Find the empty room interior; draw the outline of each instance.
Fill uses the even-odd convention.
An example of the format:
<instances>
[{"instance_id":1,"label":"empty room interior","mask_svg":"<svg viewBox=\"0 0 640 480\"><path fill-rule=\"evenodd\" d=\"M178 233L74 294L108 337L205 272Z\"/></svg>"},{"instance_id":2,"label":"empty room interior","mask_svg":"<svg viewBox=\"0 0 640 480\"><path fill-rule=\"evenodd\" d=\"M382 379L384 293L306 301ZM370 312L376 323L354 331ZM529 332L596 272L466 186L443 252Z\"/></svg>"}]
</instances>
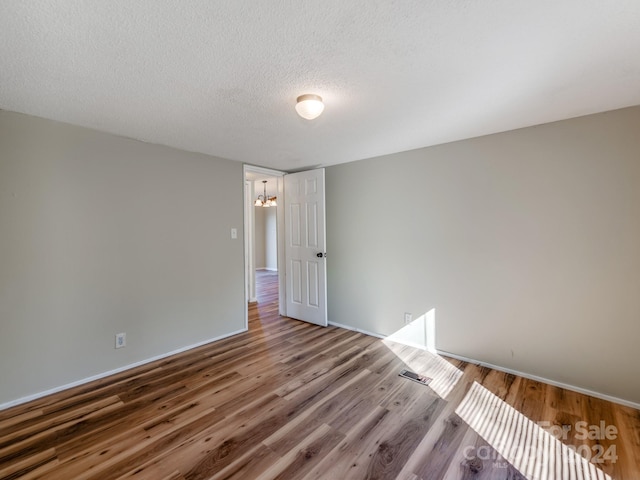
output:
<instances>
[{"instance_id":1,"label":"empty room interior","mask_svg":"<svg viewBox=\"0 0 640 480\"><path fill-rule=\"evenodd\" d=\"M215 1L0 1L0 479L190 479L633 480L640 478L640 4L637 0L322 2L223 0Z\"/></svg>"}]
</instances>

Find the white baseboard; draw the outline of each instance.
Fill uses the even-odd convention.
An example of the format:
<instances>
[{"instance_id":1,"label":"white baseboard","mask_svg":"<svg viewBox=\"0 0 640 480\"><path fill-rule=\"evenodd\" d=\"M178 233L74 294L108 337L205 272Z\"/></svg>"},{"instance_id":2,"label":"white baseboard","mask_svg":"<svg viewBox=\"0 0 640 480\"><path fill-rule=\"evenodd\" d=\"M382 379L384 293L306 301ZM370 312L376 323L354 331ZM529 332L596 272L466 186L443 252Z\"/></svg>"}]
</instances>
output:
<instances>
[{"instance_id":1,"label":"white baseboard","mask_svg":"<svg viewBox=\"0 0 640 480\"><path fill-rule=\"evenodd\" d=\"M587 395L604 400L640 410L640 403L637 403L616 397L604 394L580 387L560 382L546 378L507 368L480 361L459 355L437 349L438 354L459 360L489 368L506 373L522 377L568 390Z\"/></svg>"},{"instance_id":2,"label":"white baseboard","mask_svg":"<svg viewBox=\"0 0 640 480\"><path fill-rule=\"evenodd\" d=\"M236 335L247 331L247 329L242 329L187 346L131 364L57 387L20 398L0 405L0 410L6 409L71 388L158 360L199 347L203 345ZM542 377L480 361L456 354L438 349L436 353L466 362L482 366L506 373L537 381L572 391L633 408L640 410L640 403L634 402L564 383ZM329 325L353 331L385 340L384 335L333 322L328 322ZM427 350L424 346L406 343L410 346Z\"/></svg>"},{"instance_id":3,"label":"white baseboard","mask_svg":"<svg viewBox=\"0 0 640 480\"><path fill-rule=\"evenodd\" d=\"M465 362L482 366L506 373L511 374L525 378L565 389L622 405L640 410L640 403L634 402L572 385L545 378L519 371L480 361L452 353L437 349L436 351L439 355L451 357ZM329 322L330 325L354 331L382 339L387 338L386 336L370 332L346 325L340 324L333 322ZM403 341L394 340L393 341L407 345L411 347L427 350L425 346Z\"/></svg>"},{"instance_id":4,"label":"white baseboard","mask_svg":"<svg viewBox=\"0 0 640 480\"><path fill-rule=\"evenodd\" d=\"M260 267L255 269L258 271L265 271L276 272L279 270L276 268L270 268L264 267Z\"/></svg>"},{"instance_id":5,"label":"white baseboard","mask_svg":"<svg viewBox=\"0 0 640 480\"><path fill-rule=\"evenodd\" d=\"M0 404L0 411L6 409L56 393L100 379L149 363L169 357L201 346L210 343L224 339L247 331L246 328L200 342L143 360L115 369L98 374L57 387L20 398L15 400Z\"/></svg>"},{"instance_id":6,"label":"white baseboard","mask_svg":"<svg viewBox=\"0 0 640 480\"><path fill-rule=\"evenodd\" d=\"M328 325L337 327L353 331L367 335L383 339L387 337L386 336L379 334L360 329L350 326L337 323L333 322L328 322Z\"/></svg>"}]
</instances>

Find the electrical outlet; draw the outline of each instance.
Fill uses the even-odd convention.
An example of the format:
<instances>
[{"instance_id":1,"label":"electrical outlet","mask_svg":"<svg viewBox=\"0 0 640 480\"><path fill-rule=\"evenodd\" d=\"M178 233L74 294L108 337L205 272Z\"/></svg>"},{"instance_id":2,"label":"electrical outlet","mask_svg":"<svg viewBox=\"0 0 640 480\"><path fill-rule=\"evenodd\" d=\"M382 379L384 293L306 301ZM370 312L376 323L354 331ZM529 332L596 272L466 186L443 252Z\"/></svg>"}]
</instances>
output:
<instances>
[{"instance_id":1,"label":"electrical outlet","mask_svg":"<svg viewBox=\"0 0 640 480\"><path fill-rule=\"evenodd\" d=\"M404 321L405 325L406 325L412 322L412 313L405 312L404 315Z\"/></svg>"},{"instance_id":2,"label":"electrical outlet","mask_svg":"<svg viewBox=\"0 0 640 480\"><path fill-rule=\"evenodd\" d=\"M126 333L119 333L115 335L115 347L116 349L125 347L126 345Z\"/></svg>"},{"instance_id":3,"label":"electrical outlet","mask_svg":"<svg viewBox=\"0 0 640 480\"><path fill-rule=\"evenodd\" d=\"M238 237L238 233L237 228L231 228L231 239L237 239Z\"/></svg>"}]
</instances>

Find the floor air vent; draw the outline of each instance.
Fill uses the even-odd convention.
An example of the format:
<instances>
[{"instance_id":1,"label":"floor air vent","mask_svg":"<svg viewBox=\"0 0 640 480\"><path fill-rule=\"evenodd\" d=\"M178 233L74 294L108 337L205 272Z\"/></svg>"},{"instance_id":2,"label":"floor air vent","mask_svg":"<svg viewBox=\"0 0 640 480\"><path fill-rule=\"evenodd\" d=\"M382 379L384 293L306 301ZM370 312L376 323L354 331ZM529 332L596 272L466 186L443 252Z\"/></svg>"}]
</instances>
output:
<instances>
[{"instance_id":1,"label":"floor air vent","mask_svg":"<svg viewBox=\"0 0 640 480\"><path fill-rule=\"evenodd\" d=\"M429 383L432 379L428 377L423 376L411 371L407 370L402 370L398 375L403 377L424 385L428 385Z\"/></svg>"}]
</instances>

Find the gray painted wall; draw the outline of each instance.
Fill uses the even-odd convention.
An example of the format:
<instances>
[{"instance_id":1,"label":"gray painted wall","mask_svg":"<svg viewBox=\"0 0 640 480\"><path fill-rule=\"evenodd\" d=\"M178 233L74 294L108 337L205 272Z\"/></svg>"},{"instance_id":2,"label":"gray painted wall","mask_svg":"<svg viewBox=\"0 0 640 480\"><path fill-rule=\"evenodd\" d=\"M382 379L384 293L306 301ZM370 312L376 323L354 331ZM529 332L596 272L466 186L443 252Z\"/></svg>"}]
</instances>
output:
<instances>
[{"instance_id":1,"label":"gray painted wall","mask_svg":"<svg viewBox=\"0 0 640 480\"><path fill-rule=\"evenodd\" d=\"M265 268L272 270L278 270L277 259L277 215L276 208L267 208L265 214Z\"/></svg>"},{"instance_id":2,"label":"gray painted wall","mask_svg":"<svg viewBox=\"0 0 640 480\"><path fill-rule=\"evenodd\" d=\"M253 238L254 244L255 260L254 265L256 269L264 269L266 265L265 255L266 251L265 247L266 243L265 230L265 215L266 211L272 208L254 207L254 234Z\"/></svg>"},{"instance_id":3,"label":"gray painted wall","mask_svg":"<svg viewBox=\"0 0 640 480\"><path fill-rule=\"evenodd\" d=\"M254 217L255 221L254 234L255 268L260 269L277 270L277 233L276 208L271 207L267 208L259 207L254 207Z\"/></svg>"},{"instance_id":4,"label":"gray painted wall","mask_svg":"<svg viewBox=\"0 0 640 480\"><path fill-rule=\"evenodd\" d=\"M640 403L639 369L640 309L640 107L631 108L326 168L329 320L386 336L403 327L403 312L412 312L415 318L435 308L437 349Z\"/></svg>"},{"instance_id":5,"label":"gray painted wall","mask_svg":"<svg viewBox=\"0 0 640 480\"><path fill-rule=\"evenodd\" d=\"M277 233L276 208L254 207L254 242L255 260L254 264L256 269L260 269L277 270ZM253 182L254 194L253 199L258 194L262 194L265 189L261 179L266 179L270 180L267 184L267 197L277 196L277 177L264 177Z\"/></svg>"},{"instance_id":6,"label":"gray painted wall","mask_svg":"<svg viewBox=\"0 0 640 480\"><path fill-rule=\"evenodd\" d=\"M402 327L405 310L417 316L436 308L437 348L640 403L640 386L635 380L640 357L636 344L640 330L640 106L577 119L326 168L327 186L329 320L388 336ZM242 164L153 145L0 110L0 404L243 329ZM128 347L113 349L114 333L127 331ZM230 240L229 228L238 228L238 240Z\"/></svg>"},{"instance_id":7,"label":"gray painted wall","mask_svg":"<svg viewBox=\"0 0 640 480\"><path fill-rule=\"evenodd\" d=\"M0 404L5 403L240 330L244 328L242 164L167 148L0 110ZM119 332L127 333L127 348L114 350L114 335ZM238 240L230 239L230 228L238 228Z\"/></svg>"}]
</instances>

